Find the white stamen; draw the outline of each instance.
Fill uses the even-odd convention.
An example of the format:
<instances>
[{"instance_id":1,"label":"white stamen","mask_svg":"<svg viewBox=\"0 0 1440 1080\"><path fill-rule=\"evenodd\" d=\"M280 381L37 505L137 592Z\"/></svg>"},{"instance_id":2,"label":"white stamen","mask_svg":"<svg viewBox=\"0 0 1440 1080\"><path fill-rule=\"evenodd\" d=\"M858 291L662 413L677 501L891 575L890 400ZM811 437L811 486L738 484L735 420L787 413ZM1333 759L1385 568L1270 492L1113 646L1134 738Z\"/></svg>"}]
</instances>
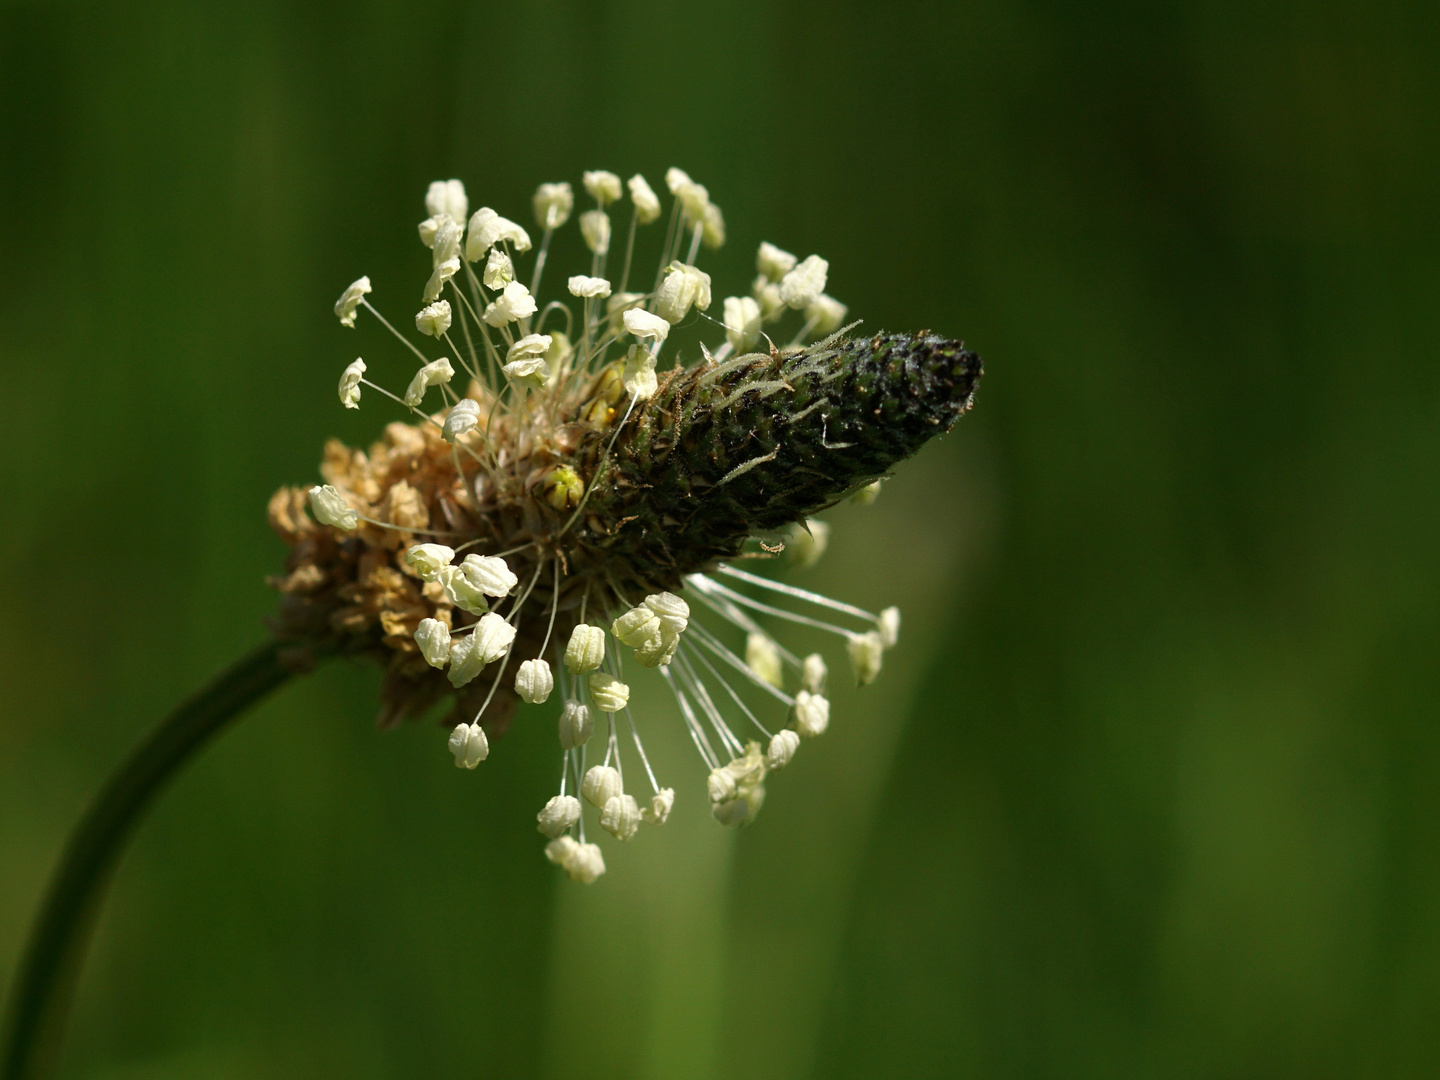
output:
<instances>
[{"instance_id":1,"label":"white stamen","mask_svg":"<svg viewBox=\"0 0 1440 1080\"><path fill-rule=\"evenodd\" d=\"M654 191L642 175L637 173L628 180L627 184L635 210L636 219L641 225L651 223L659 217L661 212L661 204Z\"/></svg>"},{"instance_id":2,"label":"white stamen","mask_svg":"<svg viewBox=\"0 0 1440 1080\"><path fill-rule=\"evenodd\" d=\"M756 277L752 285L752 295L759 305L764 319L769 320L777 317L787 309L778 284L769 280L764 274Z\"/></svg>"},{"instance_id":3,"label":"white stamen","mask_svg":"<svg viewBox=\"0 0 1440 1080\"><path fill-rule=\"evenodd\" d=\"M617 175L606 170L585 171L582 178L584 188L602 207L619 199L622 193L621 178Z\"/></svg>"},{"instance_id":4,"label":"white stamen","mask_svg":"<svg viewBox=\"0 0 1440 1080\"><path fill-rule=\"evenodd\" d=\"M737 756L719 770L711 771L710 790L712 801L712 816L725 825L740 825L752 820L762 805L765 793L763 785L767 770L765 759L757 743L751 742L745 749L743 756Z\"/></svg>"},{"instance_id":5,"label":"white stamen","mask_svg":"<svg viewBox=\"0 0 1440 1080\"><path fill-rule=\"evenodd\" d=\"M508 284L497 298L488 304L483 315L483 320L487 325L498 328L515 321L528 318L536 313L538 306L529 289L519 282L513 281Z\"/></svg>"},{"instance_id":6,"label":"white stamen","mask_svg":"<svg viewBox=\"0 0 1440 1080\"><path fill-rule=\"evenodd\" d=\"M538 390L543 387L552 374L545 356L552 342L552 335L531 334L521 338L509 348L505 363L502 369L508 380L514 385Z\"/></svg>"},{"instance_id":7,"label":"white stamen","mask_svg":"<svg viewBox=\"0 0 1440 1080\"><path fill-rule=\"evenodd\" d=\"M341 296L334 306L335 312L342 326L353 328L356 311L364 296L372 291L370 280L367 276L362 276L345 289Z\"/></svg>"},{"instance_id":8,"label":"white stamen","mask_svg":"<svg viewBox=\"0 0 1440 1080\"><path fill-rule=\"evenodd\" d=\"M482 207L470 218L465 254L466 261L473 263L483 258L491 247L502 242L510 242L518 253L528 251L532 245L527 232L520 225L501 216L491 208Z\"/></svg>"},{"instance_id":9,"label":"white stamen","mask_svg":"<svg viewBox=\"0 0 1440 1080\"><path fill-rule=\"evenodd\" d=\"M656 613L646 606L641 605L626 612L613 622L611 632L617 639L633 648L638 648L651 638L660 635L660 620Z\"/></svg>"},{"instance_id":10,"label":"white stamen","mask_svg":"<svg viewBox=\"0 0 1440 1080\"><path fill-rule=\"evenodd\" d=\"M672 325L679 323L688 313L692 305L701 310L707 310L711 302L711 285L710 276L694 267L673 261L667 268L665 276L655 296L655 309L657 314Z\"/></svg>"},{"instance_id":11,"label":"white stamen","mask_svg":"<svg viewBox=\"0 0 1440 1080\"><path fill-rule=\"evenodd\" d=\"M458 261L461 249L461 241L463 233L463 226L447 217L440 220L435 231L432 246L432 265L437 268L447 261L454 259Z\"/></svg>"},{"instance_id":12,"label":"white stamen","mask_svg":"<svg viewBox=\"0 0 1440 1080\"><path fill-rule=\"evenodd\" d=\"M687 626L691 614L689 606L683 599L673 593L663 592L646 596L644 606L650 609L659 619L662 629L677 635L683 633Z\"/></svg>"},{"instance_id":13,"label":"white stamen","mask_svg":"<svg viewBox=\"0 0 1440 1080\"><path fill-rule=\"evenodd\" d=\"M666 171L665 178L667 186L672 195L677 195L682 188L690 186L693 182L687 173L677 167L671 167Z\"/></svg>"},{"instance_id":14,"label":"white stamen","mask_svg":"<svg viewBox=\"0 0 1440 1080\"><path fill-rule=\"evenodd\" d=\"M403 397L404 404L412 408L419 406L427 389L433 386L447 384L453 377L454 371L447 357L423 365L413 378Z\"/></svg>"},{"instance_id":15,"label":"white stamen","mask_svg":"<svg viewBox=\"0 0 1440 1080\"><path fill-rule=\"evenodd\" d=\"M585 799L596 807L602 809L610 799L624 793L621 777L616 769L607 765L596 765L585 772L581 787L581 792Z\"/></svg>"},{"instance_id":16,"label":"white stamen","mask_svg":"<svg viewBox=\"0 0 1440 1080\"><path fill-rule=\"evenodd\" d=\"M802 669L802 687L814 694L823 694L828 674L827 666L822 656L816 652L805 656Z\"/></svg>"},{"instance_id":17,"label":"white stamen","mask_svg":"<svg viewBox=\"0 0 1440 1080\"><path fill-rule=\"evenodd\" d=\"M582 810L579 800L570 795L558 795L551 798L537 815L537 830L550 838L557 838L566 832L579 820Z\"/></svg>"},{"instance_id":18,"label":"white stamen","mask_svg":"<svg viewBox=\"0 0 1440 1080\"><path fill-rule=\"evenodd\" d=\"M482 275L482 281L486 288L498 292L515 279L513 262L508 253L498 247L491 247Z\"/></svg>"},{"instance_id":19,"label":"white stamen","mask_svg":"<svg viewBox=\"0 0 1440 1080\"><path fill-rule=\"evenodd\" d=\"M449 669L447 676L452 686L457 689L467 684L479 675L485 665L482 654L475 649L476 639L473 632L451 642L450 649Z\"/></svg>"},{"instance_id":20,"label":"white stamen","mask_svg":"<svg viewBox=\"0 0 1440 1080\"><path fill-rule=\"evenodd\" d=\"M811 255L783 277L779 285L781 298L789 308L798 309L807 307L821 295L826 285L828 270L828 262L817 255Z\"/></svg>"},{"instance_id":21,"label":"white stamen","mask_svg":"<svg viewBox=\"0 0 1440 1080\"><path fill-rule=\"evenodd\" d=\"M449 627L434 618L425 618L420 622L414 635L414 639L423 657L430 666L439 669L443 668L448 664L450 657L451 632Z\"/></svg>"},{"instance_id":22,"label":"white stamen","mask_svg":"<svg viewBox=\"0 0 1440 1080\"><path fill-rule=\"evenodd\" d=\"M811 333L818 337L828 335L839 329L844 323L848 310L847 306L827 295L822 293L805 308L805 316Z\"/></svg>"},{"instance_id":23,"label":"white stamen","mask_svg":"<svg viewBox=\"0 0 1440 1080\"><path fill-rule=\"evenodd\" d=\"M438 339L447 332L452 323L452 314L449 302L443 299L427 305L415 317L416 328L422 333Z\"/></svg>"},{"instance_id":24,"label":"white stamen","mask_svg":"<svg viewBox=\"0 0 1440 1080\"><path fill-rule=\"evenodd\" d=\"M641 811L633 795L622 794L608 799L601 811L600 825L623 843L632 840L638 830L641 819Z\"/></svg>"},{"instance_id":25,"label":"white stamen","mask_svg":"<svg viewBox=\"0 0 1440 1080\"><path fill-rule=\"evenodd\" d=\"M585 674L598 669L604 657L605 643L605 632L601 627L580 623L573 629L565 651L565 666L570 673L576 675Z\"/></svg>"},{"instance_id":26,"label":"white stamen","mask_svg":"<svg viewBox=\"0 0 1440 1080\"><path fill-rule=\"evenodd\" d=\"M542 704L547 700L554 687L554 679L547 661L543 659L532 659L521 662L515 678L515 690L522 700L530 704Z\"/></svg>"},{"instance_id":27,"label":"white stamen","mask_svg":"<svg viewBox=\"0 0 1440 1080\"><path fill-rule=\"evenodd\" d=\"M486 665L502 658L507 654L516 634L516 630L514 626L496 613L490 612L481 617L472 636L474 640L474 652L481 660L482 664Z\"/></svg>"},{"instance_id":28,"label":"white stamen","mask_svg":"<svg viewBox=\"0 0 1440 1080\"><path fill-rule=\"evenodd\" d=\"M442 429L442 436L447 442L455 443L458 438L474 430L479 425L479 403L472 398L463 398L452 407L445 420Z\"/></svg>"},{"instance_id":29,"label":"white stamen","mask_svg":"<svg viewBox=\"0 0 1440 1080\"><path fill-rule=\"evenodd\" d=\"M608 334L613 338L629 330L623 326L624 312L643 305L646 299L646 294L620 291L609 297L606 304L606 318ZM668 323L666 329L668 333Z\"/></svg>"},{"instance_id":30,"label":"white stamen","mask_svg":"<svg viewBox=\"0 0 1440 1080\"><path fill-rule=\"evenodd\" d=\"M446 260L436 267L426 285L422 299L427 303L435 301L443 290L446 284L459 272L461 264L459 258L452 258Z\"/></svg>"},{"instance_id":31,"label":"white stamen","mask_svg":"<svg viewBox=\"0 0 1440 1080\"><path fill-rule=\"evenodd\" d=\"M785 533L786 554L791 563L798 569L807 569L815 565L823 555L828 545L831 529L829 525L818 520L811 520L791 526Z\"/></svg>"},{"instance_id":32,"label":"white stamen","mask_svg":"<svg viewBox=\"0 0 1440 1080\"><path fill-rule=\"evenodd\" d=\"M535 216L538 223L547 230L553 230L563 225L568 218L573 207L573 190L568 182L540 184L534 194L533 201Z\"/></svg>"},{"instance_id":33,"label":"white stamen","mask_svg":"<svg viewBox=\"0 0 1440 1080\"><path fill-rule=\"evenodd\" d=\"M450 603L473 615L483 615L490 609L485 595L458 566L446 566L437 571L436 580L442 587Z\"/></svg>"},{"instance_id":34,"label":"white stamen","mask_svg":"<svg viewBox=\"0 0 1440 1080\"><path fill-rule=\"evenodd\" d=\"M563 835L549 842L545 849L546 857L564 869L572 880L585 884L591 884L606 871L603 856L597 844L578 842L568 835Z\"/></svg>"},{"instance_id":35,"label":"white stamen","mask_svg":"<svg viewBox=\"0 0 1440 1080\"><path fill-rule=\"evenodd\" d=\"M748 353L758 341L761 333L763 316L759 303L751 297L732 297L725 298L723 305L723 317L727 342L736 354Z\"/></svg>"},{"instance_id":36,"label":"white stamen","mask_svg":"<svg viewBox=\"0 0 1440 1080\"><path fill-rule=\"evenodd\" d=\"M880 636L882 643L886 649L893 648L897 644L900 627L901 615L898 607L893 606L882 610L877 621L877 630Z\"/></svg>"},{"instance_id":37,"label":"white stamen","mask_svg":"<svg viewBox=\"0 0 1440 1080\"><path fill-rule=\"evenodd\" d=\"M602 256L608 252L611 236L611 225L609 216L602 210L585 211L580 216L580 227L583 239L592 252Z\"/></svg>"},{"instance_id":38,"label":"white stamen","mask_svg":"<svg viewBox=\"0 0 1440 1080\"><path fill-rule=\"evenodd\" d=\"M588 707L581 703L573 700L567 700L562 708L559 724L559 737L563 749L568 750L583 746L592 735L593 725Z\"/></svg>"},{"instance_id":39,"label":"white stamen","mask_svg":"<svg viewBox=\"0 0 1440 1080\"><path fill-rule=\"evenodd\" d=\"M701 237L706 247L712 250L718 249L724 245L726 237L726 232L723 214L720 207L712 202L706 205L703 213ZM688 261L693 261L695 254L692 244L692 250Z\"/></svg>"},{"instance_id":40,"label":"white stamen","mask_svg":"<svg viewBox=\"0 0 1440 1080\"><path fill-rule=\"evenodd\" d=\"M794 268L798 260L796 256L767 242L761 242L757 254L757 270L770 281L778 283Z\"/></svg>"},{"instance_id":41,"label":"white stamen","mask_svg":"<svg viewBox=\"0 0 1440 1080\"><path fill-rule=\"evenodd\" d=\"M440 225L445 221L450 219L448 214L441 213L427 218L419 223L417 227L420 240L426 248L433 249L436 235Z\"/></svg>"},{"instance_id":42,"label":"white stamen","mask_svg":"<svg viewBox=\"0 0 1440 1080\"><path fill-rule=\"evenodd\" d=\"M611 284L607 279L600 277L595 277L584 275L576 275L568 279L568 291L574 296L586 298L603 298L611 295Z\"/></svg>"},{"instance_id":43,"label":"white stamen","mask_svg":"<svg viewBox=\"0 0 1440 1080\"><path fill-rule=\"evenodd\" d=\"M776 733L770 740L766 757L767 768L772 771L780 770L791 761L800 743L800 736L796 731L785 729Z\"/></svg>"},{"instance_id":44,"label":"white stamen","mask_svg":"<svg viewBox=\"0 0 1440 1080\"><path fill-rule=\"evenodd\" d=\"M454 756L457 768L473 769L488 756L489 748L486 734L478 723L469 724L461 723L454 728L448 740L448 746Z\"/></svg>"},{"instance_id":45,"label":"white stamen","mask_svg":"<svg viewBox=\"0 0 1440 1080\"><path fill-rule=\"evenodd\" d=\"M432 216L446 214L453 220L459 222L464 221L468 210L468 201L464 185L459 179L433 181L429 186L425 199L426 212Z\"/></svg>"},{"instance_id":46,"label":"white stamen","mask_svg":"<svg viewBox=\"0 0 1440 1080\"><path fill-rule=\"evenodd\" d=\"M629 698L630 690L627 684L605 672L594 672L589 677L589 689L597 708L602 712L613 713L625 707Z\"/></svg>"},{"instance_id":47,"label":"white stamen","mask_svg":"<svg viewBox=\"0 0 1440 1080\"><path fill-rule=\"evenodd\" d=\"M884 642L878 630L862 634L854 634L849 639L847 647L855 678L858 686L868 685L879 675L883 661Z\"/></svg>"},{"instance_id":48,"label":"white stamen","mask_svg":"<svg viewBox=\"0 0 1440 1080\"><path fill-rule=\"evenodd\" d=\"M466 556L460 565L460 570L474 586L488 596L497 598L505 596L518 584L518 577L511 571L503 558L496 556L483 556L472 554Z\"/></svg>"},{"instance_id":49,"label":"white stamen","mask_svg":"<svg viewBox=\"0 0 1440 1080\"><path fill-rule=\"evenodd\" d=\"M409 547L404 556L404 561L423 581L432 582L437 580L440 570L450 565L456 552L448 546L432 543L426 543Z\"/></svg>"},{"instance_id":50,"label":"white stamen","mask_svg":"<svg viewBox=\"0 0 1440 1080\"><path fill-rule=\"evenodd\" d=\"M667 821L674 804L674 790L670 788L662 788L652 798L649 807L642 811L643 820L648 824L657 825L663 825Z\"/></svg>"},{"instance_id":51,"label":"white stamen","mask_svg":"<svg viewBox=\"0 0 1440 1080\"><path fill-rule=\"evenodd\" d=\"M341 403L348 408L358 408L361 395L360 386L366 367L363 359L358 358L345 368L339 382L338 392Z\"/></svg>"},{"instance_id":52,"label":"white stamen","mask_svg":"<svg viewBox=\"0 0 1440 1080\"><path fill-rule=\"evenodd\" d=\"M622 384L634 400L648 400L658 392L658 378L656 374L656 358L654 354L638 345L631 345L628 350L622 380ZM633 312L626 312L627 316Z\"/></svg>"},{"instance_id":53,"label":"white stamen","mask_svg":"<svg viewBox=\"0 0 1440 1080\"><path fill-rule=\"evenodd\" d=\"M682 185L678 190L671 188L679 202L687 225L703 224L707 208L710 203L708 192L705 186L692 181Z\"/></svg>"},{"instance_id":54,"label":"white stamen","mask_svg":"<svg viewBox=\"0 0 1440 1080\"><path fill-rule=\"evenodd\" d=\"M825 731L829 722L829 701L824 697L801 689L797 694L794 709L794 726L799 735L809 738L817 737Z\"/></svg>"},{"instance_id":55,"label":"white stamen","mask_svg":"<svg viewBox=\"0 0 1440 1080\"><path fill-rule=\"evenodd\" d=\"M622 320L625 330L639 339L652 339L658 343L663 343L670 330L670 323L659 316L638 308L630 308L623 311Z\"/></svg>"},{"instance_id":56,"label":"white stamen","mask_svg":"<svg viewBox=\"0 0 1440 1080\"><path fill-rule=\"evenodd\" d=\"M764 634L752 632L747 635L746 650L746 664L757 677L774 686L783 688L782 663L777 646L773 639Z\"/></svg>"},{"instance_id":57,"label":"white stamen","mask_svg":"<svg viewBox=\"0 0 1440 1080\"><path fill-rule=\"evenodd\" d=\"M351 531L357 527L359 514L349 507L347 502L337 489L328 484L311 487L308 493L310 511L319 523Z\"/></svg>"}]
</instances>

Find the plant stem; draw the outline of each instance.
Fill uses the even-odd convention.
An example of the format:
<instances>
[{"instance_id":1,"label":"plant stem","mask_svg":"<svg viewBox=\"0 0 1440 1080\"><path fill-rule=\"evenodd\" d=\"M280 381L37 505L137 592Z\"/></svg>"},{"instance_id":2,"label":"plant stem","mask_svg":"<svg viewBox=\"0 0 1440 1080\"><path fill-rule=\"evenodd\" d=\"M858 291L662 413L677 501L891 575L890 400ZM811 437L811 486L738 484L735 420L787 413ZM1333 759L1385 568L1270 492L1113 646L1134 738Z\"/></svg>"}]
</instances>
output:
<instances>
[{"instance_id":1,"label":"plant stem","mask_svg":"<svg viewBox=\"0 0 1440 1080\"><path fill-rule=\"evenodd\" d=\"M164 719L138 746L102 790L71 835L34 924L11 992L6 1029L8 1033L0 1080L48 1080L58 1070L68 1014L90 936L108 881L131 832L164 783L226 724L289 679L294 672L281 661L282 644L271 641L242 658Z\"/></svg>"}]
</instances>

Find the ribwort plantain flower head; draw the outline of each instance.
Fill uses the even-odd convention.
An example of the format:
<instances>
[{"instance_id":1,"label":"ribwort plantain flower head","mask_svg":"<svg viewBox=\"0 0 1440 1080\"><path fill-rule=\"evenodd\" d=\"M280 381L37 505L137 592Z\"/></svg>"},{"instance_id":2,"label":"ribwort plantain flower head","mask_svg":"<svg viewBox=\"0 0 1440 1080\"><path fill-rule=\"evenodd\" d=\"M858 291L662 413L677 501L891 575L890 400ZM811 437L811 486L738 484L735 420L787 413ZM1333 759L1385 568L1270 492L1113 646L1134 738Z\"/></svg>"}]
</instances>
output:
<instances>
[{"instance_id":1,"label":"ribwort plantain flower head","mask_svg":"<svg viewBox=\"0 0 1440 1080\"><path fill-rule=\"evenodd\" d=\"M701 249L725 242L725 219L704 186L671 168L669 213L646 178L591 170L579 185L594 204L576 215L590 264L546 272L552 237L571 220L576 191L569 183L540 184L532 207L540 239L488 206L473 212L460 180L430 184L418 235L428 249L413 341L372 307L370 278L357 279L334 306L342 327L373 317L419 362L402 394L372 382L363 358L343 368L338 390L344 408L371 407L382 396L402 413L366 451L328 442L317 486L282 488L270 501L270 522L290 548L275 631L298 649L335 649L376 659L385 669L378 723L386 728L450 701L448 748L461 769L477 768L518 708L559 698L560 791L535 794L545 855L577 881L591 883L606 869L600 847L586 836L597 826L623 842L667 821L677 793L653 772L641 735L653 721L631 706L631 683L657 676L668 686L701 762L684 790L708 797L713 818L730 826L752 821L764 802L766 780L830 725L827 663L819 652L801 658L785 646L783 628L796 624L830 633L861 686L875 679L900 630L898 609L874 613L741 566L789 550L788 568L801 572L822 556L831 530L813 516L847 498L869 501L893 466L951 427L970 406L982 364L963 344L926 333L857 335L843 304L827 295L829 263L761 242L752 290L712 306L712 277L696 265ZM637 236L656 238L661 254L653 274L638 267ZM671 331L697 326L713 341L690 356Z\"/></svg>"}]
</instances>

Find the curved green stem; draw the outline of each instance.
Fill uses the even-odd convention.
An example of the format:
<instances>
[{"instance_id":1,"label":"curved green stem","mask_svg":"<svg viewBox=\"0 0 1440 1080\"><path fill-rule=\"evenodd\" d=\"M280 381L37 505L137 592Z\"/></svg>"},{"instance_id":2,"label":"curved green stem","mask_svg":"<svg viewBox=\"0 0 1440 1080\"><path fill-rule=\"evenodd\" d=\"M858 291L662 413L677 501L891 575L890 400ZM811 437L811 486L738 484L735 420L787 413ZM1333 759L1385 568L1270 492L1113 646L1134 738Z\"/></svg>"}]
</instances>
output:
<instances>
[{"instance_id":1,"label":"curved green stem","mask_svg":"<svg viewBox=\"0 0 1440 1080\"><path fill-rule=\"evenodd\" d=\"M107 883L131 831L164 783L228 722L289 679L293 672L281 661L282 644L270 641L237 662L163 720L137 747L96 798L69 839L32 931L12 988L1 1080L44 1080L57 1072L68 1013L90 935Z\"/></svg>"}]
</instances>

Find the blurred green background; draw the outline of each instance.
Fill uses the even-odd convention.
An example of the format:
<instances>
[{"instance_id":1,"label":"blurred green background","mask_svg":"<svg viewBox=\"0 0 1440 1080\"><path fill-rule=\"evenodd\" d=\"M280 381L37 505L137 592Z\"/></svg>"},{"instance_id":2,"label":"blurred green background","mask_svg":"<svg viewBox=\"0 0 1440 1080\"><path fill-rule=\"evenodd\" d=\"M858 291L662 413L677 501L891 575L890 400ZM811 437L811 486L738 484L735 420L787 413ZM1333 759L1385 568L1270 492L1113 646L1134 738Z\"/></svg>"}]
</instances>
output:
<instances>
[{"instance_id":1,"label":"blurred green background","mask_svg":"<svg viewBox=\"0 0 1440 1080\"><path fill-rule=\"evenodd\" d=\"M329 306L352 277L369 273L382 309L403 316L430 267L413 234L430 179L461 176L473 201L525 221L537 181L683 165L726 210L730 243L706 262L721 296L746 289L758 240L830 258L831 290L871 327L961 335L987 359L975 412L898 474L874 507L837 510L832 551L805 583L865 605L901 604L906 631L874 688L837 694L832 729L775 782L758 823L737 836L706 819L699 771L660 692L648 689L651 742L680 795L672 823L617 851L596 887L573 886L544 861L532 821L555 772L550 713L524 716L477 773L456 772L433 726L374 732L375 671L338 665L283 691L215 745L159 802L117 877L78 1000L66 1069L70 1077L1400 1077L1440 1072L1440 501L1440 184L1440 9L1429 3L752 2L678 5L547 0L536 3L0 3L0 724L0 977L7 982L58 845L109 768L164 710L261 637L282 552L262 514L274 487L313 480L325 436L368 442L388 412L338 408L336 373L359 352L394 386L411 364L371 331L338 329Z\"/></svg>"}]
</instances>

